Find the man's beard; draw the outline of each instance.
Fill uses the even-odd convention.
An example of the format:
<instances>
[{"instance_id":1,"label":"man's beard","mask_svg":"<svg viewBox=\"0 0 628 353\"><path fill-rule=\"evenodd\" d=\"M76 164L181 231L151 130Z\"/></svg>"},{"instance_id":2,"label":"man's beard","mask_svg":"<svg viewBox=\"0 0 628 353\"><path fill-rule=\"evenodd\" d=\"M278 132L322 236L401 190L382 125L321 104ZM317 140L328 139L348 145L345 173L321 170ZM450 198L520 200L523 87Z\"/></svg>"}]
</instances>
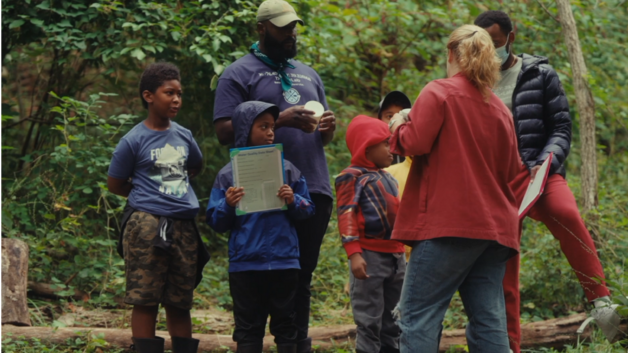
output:
<instances>
[{"instance_id":1,"label":"man's beard","mask_svg":"<svg viewBox=\"0 0 628 353\"><path fill-rule=\"evenodd\" d=\"M267 51L270 58L279 61L294 58L297 54L297 44L296 39L289 38L280 43L276 38L275 38L267 31L264 36L264 46ZM285 49L283 45L290 42L294 43L291 49Z\"/></svg>"}]
</instances>

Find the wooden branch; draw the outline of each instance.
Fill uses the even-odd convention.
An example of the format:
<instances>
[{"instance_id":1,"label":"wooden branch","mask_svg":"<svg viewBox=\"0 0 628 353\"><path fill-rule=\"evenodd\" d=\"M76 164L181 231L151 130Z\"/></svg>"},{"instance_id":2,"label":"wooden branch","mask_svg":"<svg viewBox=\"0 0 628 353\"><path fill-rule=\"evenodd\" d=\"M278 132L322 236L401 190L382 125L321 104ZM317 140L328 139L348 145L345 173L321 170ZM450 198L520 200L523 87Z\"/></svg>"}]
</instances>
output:
<instances>
[{"instance_id":1,"label":"wooden branch","mask_svg":"<svg viewBox=\"0 0 628 353\"><path fill-rule=\"evenodd\" d=\"M27 300L27 283L28 265L29 247L25 242L19 239L11 238L4 238L2 241L1 251L2 263L2 324L9 324L23 326L30 326L31 323Z\"/></svg>"},{"instance_id":2,"label":"wooden branch","mask_svg":"<svg viewBox=\"0 0 628 353\"><path fill-rule=\"evenodd\" d=\"M561 348L566 344L574 344L579 340L576 331L587 315L583 313L562 318L526 324L522 326L522 348L546 347ZM68 339L78 338L80 334L104 335L104 340L109 342L112 346L126 348L131 344L131 329L112 329L79 327L71 328L29 327L19 327L7 325L2 327L2 336L3 340L10 334L16 337L22 336L26 339L35 338L57 344L62 344ZM345 343L352 342L355 338L355 325L342 325L340 326L318 327L310 328L309 333L313 340L312 344L318 346L322 349L331 349ZM236 346L230 335L208 334L193 334L194 338L200 339L199 351L231 350L235 351ZM465 330L450 330L443 332L439 352L445 352L456 346L461 347L466 346ZM165 331L157 331L156 335L166 339L166 349L172 349L169 334ZM269 351L274 345L274 337L266 336L264 340L264 351ZM580 337L580 341L589 338L592 330L588 328ZM620 328L624 333L628 331L627 324L623 324Z\"/></svg>"},{"instance_id":3,"label":"wooden branch","mask_svg":"<svg viewBox=\"0 0 628 353\"><path fill-rule=\"evenodd\" d=\"M559 23L560 23L560 20L551 13L547 7L540 1L542 0L536 0L537 2L551 18L555 21Z\"/></svg>"},{"instance_id":4,"label":"wooden branch","mask_svg":"<svg viewBox=\"0 0 628 353\"><path fill-rule=\"evenodd\" d=\"M24 122L28 121L40 124L49 125L58 124L58 122L53 121L36 119L31 117L27 117L19 120L20 121L13 122L9 124L3 124L2 129L5 130L16 126ZM114 123L109 123L110 126L118 127L125 126L133 126L133 123L126 124ZM95 123L83 124L82 127L85 126L91 127L95 126L99 126L102 124ZM67 126L77 126L77 123L68 123Z\"/></svg>"},{"instance_id":5,"label":"wooden branch","mask_svg":"<svg viewBox=\"0 0 628 353\"><path fill-rule=\"evenodd\" d=\"M69 289L68 287L62 284L55 284L37 283L29 280L28 285L28 291L37 296L56 299L63 298L72 298L76 300L88 301L90 297L88 293L82 291L74 288L73 294L69 295L61 295L59 292L65 291Z\"/></svg>"}]
</instances>

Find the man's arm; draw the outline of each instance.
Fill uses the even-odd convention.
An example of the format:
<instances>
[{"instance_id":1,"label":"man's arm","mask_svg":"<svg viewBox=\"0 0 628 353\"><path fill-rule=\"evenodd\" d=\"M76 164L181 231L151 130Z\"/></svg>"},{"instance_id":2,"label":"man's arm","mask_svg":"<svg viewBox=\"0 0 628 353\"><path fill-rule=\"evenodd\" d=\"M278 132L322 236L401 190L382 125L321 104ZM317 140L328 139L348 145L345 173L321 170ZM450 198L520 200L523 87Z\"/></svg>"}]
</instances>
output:
<instances>
[{"instance_id":1,"label":"man's arm","mask_svg":"<svg viewBox=\"0 0 628 353\"><path fill-rule=\"evenodd\" d=\"M548 65L544 67L542 71L544 81L544 114L543 119L548 135L545 146L541 152L537 157L536 164L540 165L546 160L550 153L554 154L550 170L550 174L554 173L565 161L570 151L571 135L571 126L572 126L568 102L558 76L553 68Z\"/></svg>"},{"instance_id":2,"label":"man's arm","mask_svg":"<svg viewBox=\"0 0 628 353\"><path fill-rule=\"evenodd\" d=\"M314 72L315 78L318 84L316 84L319 101L326 109L319 123L319 131L321 135L322 145L325 146L330 143L333 139L336 126L336 119L334 114L330 109L327 101L323 82L316 72Z\"/></svg>"},{"instance_id":3,"label":"man's arm","mask_svg":"<svg viewBox=\"0 0 628 353\"><path fill-rule=\"evenodd\" d=\"M228 145L234 142L234 132L231 118L221 118L214 121L214 126L216 134L221 145Z\"/></svg>"},{"instance_id":4,"label":"man's arm","mask_svg":"<svg viewBox=\"0 0 628 353\"><path fill-rule=\"evenodd\" d=\"M326 111L323 115L320 121L319 126L319 132L321 133L321 137L323 146L327 145L333 140L334 134L336 127L336 119L334 113L331 111Z\"/></svg>"},{"instance_id":5,"label":"man's arm","mask_svg":"<svg viewBox=\"0 0 628 353\"><path fill-rule=\"evenodd\" d=\"M216 89L213 114L214 118L214 126L216 134L220 144L224 145L228 145L234 142L234 132L231 120L232 113L238 105L249 100L249 93L245 85L241 84L236 78L231 69L227 68L219 80Z\"/></svg>"}]
</instances>

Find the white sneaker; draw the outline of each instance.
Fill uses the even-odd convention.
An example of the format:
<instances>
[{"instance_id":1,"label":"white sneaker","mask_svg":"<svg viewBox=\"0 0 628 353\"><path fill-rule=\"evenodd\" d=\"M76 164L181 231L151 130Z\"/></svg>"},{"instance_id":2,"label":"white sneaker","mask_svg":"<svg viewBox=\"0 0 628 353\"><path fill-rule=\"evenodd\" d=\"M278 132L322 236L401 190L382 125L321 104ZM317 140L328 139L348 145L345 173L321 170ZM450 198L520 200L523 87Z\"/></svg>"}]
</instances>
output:
<instances>
[{"instance_id":1,"label":"white sneaker","mask_svg":"<svg viewBox=\"0 0 628 353\"><path fill-rule=\"evenodd\" d=\"M618 306L617 304L612 304L614 305L600 307L596 308L591 311L591 315L610 343L615 342L619 337L620 329L619 331L619 326L621 319L619 315L615 310Z\"/></svg>"}]
</instances>

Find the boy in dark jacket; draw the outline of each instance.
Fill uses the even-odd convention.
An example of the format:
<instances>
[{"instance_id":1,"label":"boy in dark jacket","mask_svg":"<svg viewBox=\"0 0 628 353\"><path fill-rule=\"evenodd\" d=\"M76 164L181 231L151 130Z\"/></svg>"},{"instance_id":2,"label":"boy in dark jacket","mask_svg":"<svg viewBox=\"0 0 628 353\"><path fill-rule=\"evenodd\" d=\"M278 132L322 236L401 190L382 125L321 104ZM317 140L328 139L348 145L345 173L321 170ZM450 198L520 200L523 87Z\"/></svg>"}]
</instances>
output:
<instances>
[{"instance_id":1,"label":"boy in dark jacket","mask_svg":"<svg viewBox=\"0 0 628 353\"><path fill-rule=\"evenodd\" d=\"M126 283L125 303L133 306L131 324L134 344L136 352L153 353L164 352L164 339L155 335L155 325L159 303L165 308L168 330L172 338L172 350L176 353L190 353L197 352L199 341L191 338L192 332L190 312L193 301L193 290L200 281L203 267L210 258L198 232L194 218L198 214L199 204L196 196L188 181L200 171L202 164L202 154L190 131L171 120L175 117L182 104L182 92L179 69L175 65L163 62L150 65L141 76L139 91L144 107L148 109L148 117L133 128L120 140L114 152L109 169L107 184L110 192L129 198L122 222L122 240L119 245L119 251L125 261Z\"/></svg>"},{"instance_id":2,"label":"boy in dark jacket","mask_svg":"<svg viewBox=\"0 0 628 353\"><path fill-rule=\"evenodd\" d=\"M299 264L299 247L294 222L314 215L314 207L311 201L305 179L292 163L284 160L285 184L279 189L277 196L285 200L288 207L288 211L269 211L236 216L236 206L247 190L234 187L231 162L222 168L215 180L206 213L207 223L217 232L231 232L229 240L229 274L230 290L234 305L235 329L233 335L239 353L262 353L266 321L270 314L270 331L275 337L278 353L296 353L297 328L294 323L294 297L297 289ZM235 136L235 147L258 146L272 144L274 140L274 126L279 114L279 108L272 104L256 101L248 101L237 106L232 117Z\"/></svg>"},{"instance_id":3,"label":"boy in dark jacket","mask_svg":"<svg viewBox=\"0 0 628 353\"><path fill-rule=\"evenodd\" d=\"M336 179L337 209L339 229L343 244L350 261L350 293L354 319L357 326L356 353L386 353L399 352L399 341L400 331L393 318L392 313L400 297L406 265L403 244L390 239L399 204L397 181L383 169L390 166L393 159L388 143L390 133L386 123L376 119L361 115L354 118L349 125L346 136L346 141L352 156L351 165L340 173Z\"/></svg>"}]
</instances>

